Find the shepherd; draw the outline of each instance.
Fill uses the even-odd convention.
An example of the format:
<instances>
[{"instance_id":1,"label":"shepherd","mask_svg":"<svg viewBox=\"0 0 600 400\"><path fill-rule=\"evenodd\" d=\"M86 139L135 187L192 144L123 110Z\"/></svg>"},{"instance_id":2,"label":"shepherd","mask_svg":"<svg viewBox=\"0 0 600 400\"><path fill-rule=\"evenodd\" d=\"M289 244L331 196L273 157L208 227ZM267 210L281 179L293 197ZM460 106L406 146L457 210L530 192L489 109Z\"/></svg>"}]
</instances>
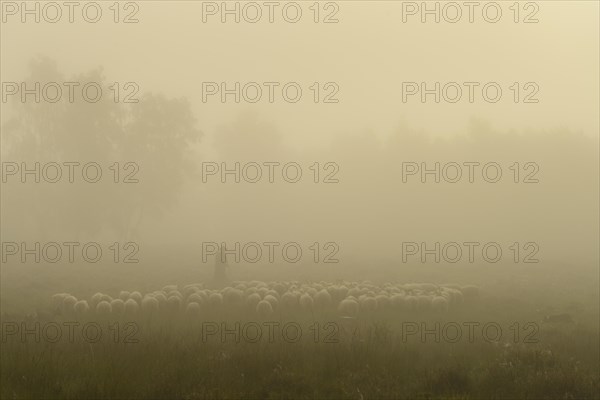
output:
<instances>
[{"instance_id":1,"label":"shepherd","mask_svg":"<svg viewBox=\"0 0 600 400\"><path fill-rule=\"evenodd\" d=\"M227 271L229 268L226 258L226 256L223 251L223 247L219 246L215 255L214 280L216 285L220 286L224 286L228 282Z\"/></svg>"}]
</instances>

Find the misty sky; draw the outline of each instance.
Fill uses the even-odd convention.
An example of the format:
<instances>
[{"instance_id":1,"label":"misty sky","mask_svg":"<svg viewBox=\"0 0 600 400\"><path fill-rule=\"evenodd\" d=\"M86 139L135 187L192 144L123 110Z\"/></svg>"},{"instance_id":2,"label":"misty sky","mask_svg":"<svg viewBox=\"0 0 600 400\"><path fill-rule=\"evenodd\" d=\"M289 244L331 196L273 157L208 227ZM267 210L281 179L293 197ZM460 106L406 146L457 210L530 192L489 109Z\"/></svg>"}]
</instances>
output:
<instances>
[{"instance_id":1,"label":"misty sky","mask_svg":"<svg viewBox=\"0 0 600 400\"><path fill-rule=\"evenodd\" d=\"M143 92L163 93L170 98L186 97L203 135L196 150L196 162L215 159L305 160L305 168L313 162L339 161L342 184L327 187L306 185L265 187L202 185L196 176L179 192L181 202L163 220L146 219L141 232L159 235L166 242L216 240L227 237L263 240L278 238L345 241L347 250L369 257L374 246L394 257L398 240L496 240L512 241L546 240L545 251L569 258L597 260L598 217L599 55L598 3L593 1L538 1L537 24L514 23L509 2L502 2L503 18L496 24L485 22L480 11L474 13L475 22L441 23L421 23L417 14L402 22L402 2L343 1L337 3L339 24L313 23L309 2L301 2L304 18L297 24L286 23L276 10L274 23L221 23L217 14L202 22L202 2L139 2L138 24L113 24L107 3L103 3L106 18L96 24L85 23L76 13L76 23L22 23L13 15L2 26L2 82L26 79L30 61L39 54L55 59L59 71L69 78L102 67L108 82L137 82ZM488 185L404 186L399 182L401 160L456 161L474 160L502 162L506 172L512 163L535 161L541 164L540 185ZM267 89L257 104L221 102L216 95L203 102L202 82L229 82L299 82L304 92L299 103L285 103L276 88L274 104L267 101ZM425 82L480 82L473 103L469 103L466 86L458 103L421 103L417 94L403 103L402 82ZM314 103L309 86L319 81L323 95L326 82L337 84L339 104ZM521 100L527 93L526 84L538 86L537 103L513 102L512 83L519 82ZM497 81L504 93L496 104L482 100L481 85ZM160 192L161 183L146 174L144 186ZM9 121L11 103L3 104L2 123ZM427 134L451 140L427 144ZM22 228L21 219L14 217L11 227ZM147 163L171 163L167 156ZM525 136L501 136L514 130ZM323 1L320 17L330 11ZM520 19L532 10L521 9ZM469 132L469 139L454 139Z\"/></svg>"},{"instance_id":2,"label":"misty sky","mask_svg":"<svg viewBox=\"0 0 600 400\"><path fill-rule=\"evenodd\" d=\"M17 81L23 78L30 58L38 54L51 55L65 73L80 73L101 65L110 81L136 81L143 91L163 92L174 97L189 97L204 132L212 136L215 127L234 117L241 110L254 109L278 127L288 141L302 145L320 146L332 135L349 131L369 130L375 135L386 135L403 122L416 129L423 129L434 135L444 135L463 131L470 117L487 119L498 129L549 129L563 126L597 137L599 129L598 64L599 54L598 3L593 1L561 1L539 2L538 24L514 23L508 2L501 2L504 15L498 24L486 23L476 8L474 24L467 23L465 14L459 23L419 23L419 15L407 17L407 23L402 23L402 2L379 2L375 8L367 1L339 1L338 24L313 24L308 2L301 3L304 14L299 24L286 23L275 10L275 23L219 23L219 15L207 17L207 23L202 23L202 2L154 2L139 2L138 24L113 24L108 13L99 24L88 24L79 19L74 23L19 23L13 15L2 27L2 81ZM297 81L305 89L300 103L288 104L280 100L271 105L263 99L258 104L221 104L216 97L202 104L201 85L202 81L231 82ZM455 104L420 103L417 96L402 104L401 85L403 81L423 82L499 82L504 90L502 98L497 104L487 104L476 91L476 103L469 104L464 91L462 100ZM338 104L313 104L308 88L312 82L334 82L339 85ZM514 82L534 82L539 85L538 104L514 104L508 87ZM522 18L532 10L521 10ZM321 10L322 16L333 10Z\"/></svg>"}]
</instances>

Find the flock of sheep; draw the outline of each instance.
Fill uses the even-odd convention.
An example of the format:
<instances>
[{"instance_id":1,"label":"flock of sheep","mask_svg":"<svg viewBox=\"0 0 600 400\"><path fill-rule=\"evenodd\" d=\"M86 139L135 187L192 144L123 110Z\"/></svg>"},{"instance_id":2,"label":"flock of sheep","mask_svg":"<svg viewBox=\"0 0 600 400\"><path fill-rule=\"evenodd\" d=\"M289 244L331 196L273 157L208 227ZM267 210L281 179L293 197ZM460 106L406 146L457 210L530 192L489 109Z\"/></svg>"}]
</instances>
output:
<instances>
[{"instance_id":1,"label":"flock of sheep","mask_svg":"<svg viewBox=\"0 0 600 400\"><path fill-rule=\"evenodd\" d=\"M478 296L479 290L476 286L440 285L426 283L398 284L387 283L380 286L367 281L330 283L326 282L308 283L281 281L269 282L251 281L249 282L234 282L229 286L219 289L205 288L204 284L189 284L180 289L175 285L168 285L159 290L144 294L137 291L122 291L114 298L106 294L96 293L89 300L79 299L67 293L56 294L52 297L54 310L59 314L69 317L88 317L93 315L99 317L178 315L198 317L210 312L215 313L236 310L252 315L267 317L276 312L317 312L336 309L340 316L353 317L381 310L445 312L460 305L467 299Z\"/></svg>"}]
</instances>

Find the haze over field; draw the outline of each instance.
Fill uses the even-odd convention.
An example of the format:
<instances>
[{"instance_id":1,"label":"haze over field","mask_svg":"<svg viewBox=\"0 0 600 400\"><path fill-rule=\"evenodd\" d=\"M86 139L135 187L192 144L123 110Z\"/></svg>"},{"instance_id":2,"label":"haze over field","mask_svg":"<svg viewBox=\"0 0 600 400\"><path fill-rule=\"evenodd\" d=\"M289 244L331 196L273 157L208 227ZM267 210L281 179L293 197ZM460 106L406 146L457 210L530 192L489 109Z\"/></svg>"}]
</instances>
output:
<instances>
[{"instance_id":1,"label":"haze over field","mask_svg":"<svg viewBox=\"0 0 600 400\"><path fill-rule=\"evenodd\" d=\"M248 2L147 1L113 4L100 2L101 21L91 24L75 12L75 22L20 21L20 2L2 2L0 78L2 82L0 228L2 246L0 303L4 322L21 317L46 318L53 294L69 294L92 305L91 316L102 295L136 301L179 293L182 314L194 294L225 296L238 289L246 299L268 287L282 297L308 295L319 304L316 293L327 290L332 304L310 310L313 319L330 317L355 288L359 319L395 324L398 318L439 318L416 306L398 314L390 299L394 296L444 298L445 319L510 322L510 309L520 310L512 318L539 322L558 315L567 320L541 329L542 343L534 351L552 351L556 364L581 362L588 371L597 371L597 342L586 355L583 347L598 338L600 238L600 117L600 58L599 3L590 1L498 2L502 18L491 24L477 9L470 24L465 6L461 21L451 24L443 10L438 24L429 13L421 23L420 2L363 1L279 3L303 11L297 23L288 23L277 7L270 24L267 7L258 3L264 19L252 24ZM468 384L453 376L450 387L436 380L395 388L407 398L418 394L487 396L494 392L495 349L479 348L465 371L457 372ZM517 372L526 379L498 396L511 397L530 385L540 398L593 397L599 381L568 366L557 381L579 383L551 389L526 368ZM4 376L13 396L117 397L131 394L126 384L113 391L44 388L34 395ZM330 387L313 377L314 397L395 397L391 388L389 393ZM161 397L177 386L176 396L216 397L210 382L203 389L172 382L141 397ZM247 391L246 397L286 394L294 399L311 396L283 384L280 392ZM219 312L213 308L200 315L253 318L255 313ZM149 342L168 352L172 343L151 335L152 328L146 325ZM469 369L478 362L493 364L484 380ZM240 8L240 22L220 13L223 5ZM93 262L82 248L92 242L103 251ZM382 357L374 346L368 362L383 368ZM271 361L287 365L276 357L261 359L270 375ZM379 299L376 313L362 296ZM223 263L218 263L219 246L229 253ZM245 397L236 384L228 396ZM424 349L450 357L450 347L436 350ZM285 318L307 319L309 314L289 314ZM352 358L347 364L360 366L368 361ZM282 307L270 310L283 319ZM99 101L88 100L101 88ZM434 286L402 286L418 282ZM122 354L139 359L134 351Z\"/></svg>"}]
</instances>

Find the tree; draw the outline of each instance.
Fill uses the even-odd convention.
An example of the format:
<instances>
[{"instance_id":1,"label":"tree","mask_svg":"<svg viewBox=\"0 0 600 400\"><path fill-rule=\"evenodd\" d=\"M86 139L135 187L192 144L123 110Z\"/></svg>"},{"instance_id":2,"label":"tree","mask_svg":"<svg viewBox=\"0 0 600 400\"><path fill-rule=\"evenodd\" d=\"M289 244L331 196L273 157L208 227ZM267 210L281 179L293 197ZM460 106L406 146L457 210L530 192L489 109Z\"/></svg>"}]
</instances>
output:
<instances>
[{"instance_id":1,"label":"tree","mask_svg":"<svg viewBox=\"0 0 600 400\"><path fill-rule=\"evenodd\" d=\"M164 95L148 93L140 95L137 103L122 103L123 95L115 102L113 82L108 82L100 69L68 78L58 70L56 63L47 58L37 58L30 63L30 76L25 81L28 88L33 88L35 83L61 82L79 82L74 102L69 102L65 89L59 101L52 103L43 100L37 104L32 97L25 103L15 100L11 103L13 113L2 125L2 162L24 163L31 169L37 161L43 166L53 161L62 166L63 177L56 183L45 182L22 184L16 176L2 184L2 207L3 233L32 237L61 237L70 238L110 232L124 242L135 238L141 221L149 215L159 216L175 202L187 173L194 169L190 145L200 139L202 135L198 129L188 101L184 99L168 99ZM79 96L81 87L88 82L96 82L102 87L102 98L96 102L85 101ZM96 183L89 183L82 179L80 167L89 162L99 163L103 177ZM78 162L81 166L75 168L75 183L70 183L67 178L65 162Z\"/></svg>"}]
</instances>

